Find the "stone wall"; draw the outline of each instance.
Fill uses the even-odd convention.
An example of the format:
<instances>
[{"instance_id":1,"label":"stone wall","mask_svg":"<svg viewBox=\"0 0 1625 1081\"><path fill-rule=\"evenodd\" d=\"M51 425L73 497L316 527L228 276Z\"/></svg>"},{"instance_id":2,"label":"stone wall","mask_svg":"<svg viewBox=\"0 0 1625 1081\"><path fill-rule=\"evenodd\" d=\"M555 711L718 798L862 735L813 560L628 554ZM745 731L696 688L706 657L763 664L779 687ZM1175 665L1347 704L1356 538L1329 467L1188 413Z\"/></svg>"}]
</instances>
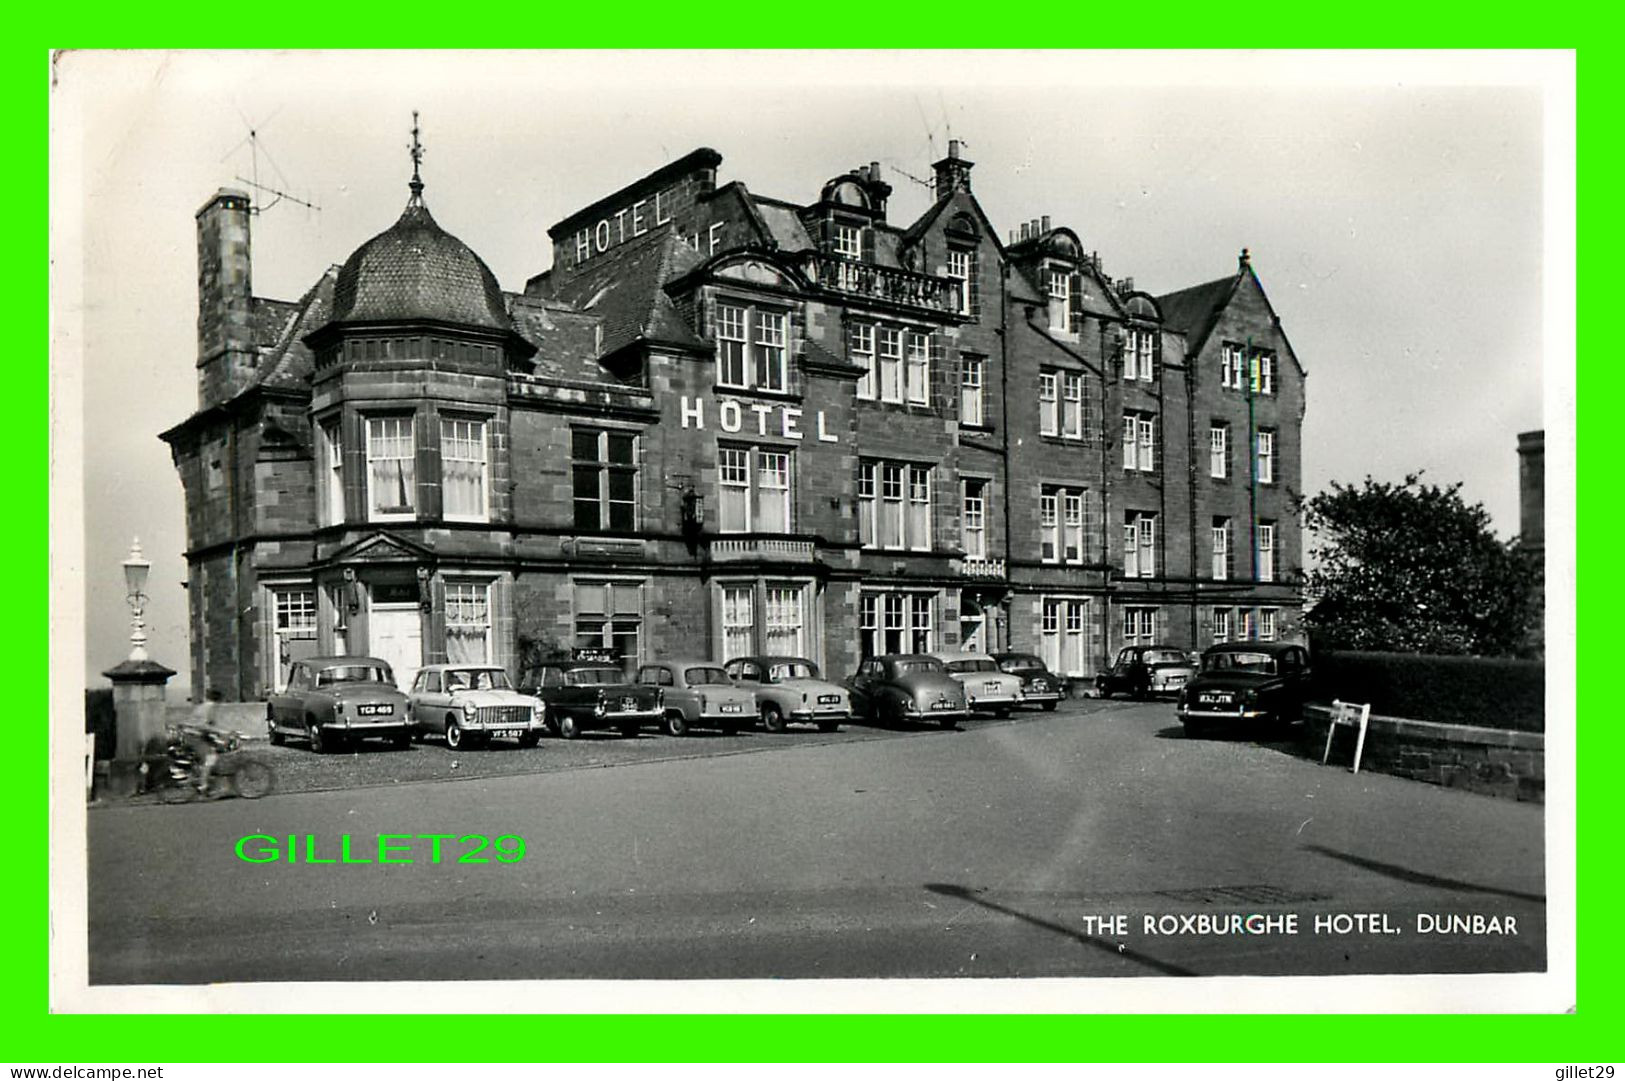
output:
<instances>
[{"instance_id":1,"label":"stone wall","mask_svg":"<svg viewBox=\"0 0 1625 1081\"><path fill-rule=\"evenodd\" d=\"M1544 736L1540 734L1371 715L1360 768L1521 801L1544 802ZM1305 740L1317 759L1324 751L1331 708L1313 704L1305 710ZM1333 740L1330 763L1351 764L1357 729L1343 728Z\"/></svg>"}]
</instances>

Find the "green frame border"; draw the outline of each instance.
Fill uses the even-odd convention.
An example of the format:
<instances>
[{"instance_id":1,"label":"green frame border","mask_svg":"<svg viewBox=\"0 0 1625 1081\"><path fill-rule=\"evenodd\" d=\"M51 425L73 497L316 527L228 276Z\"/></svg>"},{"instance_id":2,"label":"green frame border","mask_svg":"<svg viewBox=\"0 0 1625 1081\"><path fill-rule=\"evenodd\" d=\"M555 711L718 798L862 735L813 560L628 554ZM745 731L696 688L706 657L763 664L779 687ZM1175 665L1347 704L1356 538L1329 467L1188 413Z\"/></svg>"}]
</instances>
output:
<instances>
[{"instance_id":1,"label":"green frame border","mask_svg":"<svg viewBox=\"0 0 1625 1081\"><path fill-rule=\"evenodd\" d=\"M1526 7L1362 5L1356 24L1342 12L1311 13L1282 3L1229 8L1161 5L1113 14L1078 8L1073 30L1057 38L1051 20L963 4L893 7L822 26L804 14L766 15L760 5L703 2L688 19L639 0L607 20L590 4L545 14L545 30L527 31L518 17L493 32L484 19L461 23L409 8L202 8L165 12L80 5L54 25L18 26L5 68L12 148L26 147L23 163L0 171L13 210L48 205L49 136L33 168L31 146L48 125L47 50L69 42L118 42L146 47L239 47L251 35L257 47L291 47L318 34L336 47L498 44L505 47L760 47L763 41L832 46L960 48L967 41L1004 48L1156 45L1160 47L1446 47L1468 40L1477 47L1536 36L1564 49L1583 39L1591 72L1581 120L1603 148L1617 140L1607 60L1617 58L1611 26L1581 8L1546 17ZM427 1045L447 1060L513 1061L1064 1061L1144 1057L1157 1061L1619 1061L1621 948L1611 925L1618 895L1619 786L1611 774L1621 750L1619 725L1600 708L1601 674L1576 692L1596 721L1581 734L1578 768L1578 1009L1573 1015L1387 1016L1355 1020L1340 1016L662 1016L557 1018L522 1035L507 1018L489 1040L448 1039ZM147 1016L51 1015L48 1010L47 754L30 697L10 716L9 746L17 752L12 782L0 790L10 830L8 888L0 899L10 962L1 989L9 1031L3 1057L21 1063L209 1061L413 1061L387 1033L436 1022L428 1016L361 1028L348 1016L286 1016L249 1026L185 1027ZM47 645L36 631L48 611L48 376L45 368L16 357L11 366L11 393L17 401L13 521L29 524L0 535L0 551L21 574L22 615L0 629L0 646L21 672L47 671ZM6 271L15 296L50 320L41 259L16 259ZM1576 399L1581 385L1592 403L1611 402L1621 380L1612 363L1594 358L1576 377ZM1577 444L1586 468L1576 470L1579 488L1601 494L1601 475L1615 457L1592 438ZM1592 594L1581 624L1605 644L1616 634L1607 588ZM1600 565L1616 511L1588 514L1581 552ZM1576 251L1601 279L1617 226L1609 223L1603 236ZM1580 155L1581 181L1602 192L1610 152ZM1596 674L1611 669L1600 646L1586 652Z\"/></svg>"}]
</instances>

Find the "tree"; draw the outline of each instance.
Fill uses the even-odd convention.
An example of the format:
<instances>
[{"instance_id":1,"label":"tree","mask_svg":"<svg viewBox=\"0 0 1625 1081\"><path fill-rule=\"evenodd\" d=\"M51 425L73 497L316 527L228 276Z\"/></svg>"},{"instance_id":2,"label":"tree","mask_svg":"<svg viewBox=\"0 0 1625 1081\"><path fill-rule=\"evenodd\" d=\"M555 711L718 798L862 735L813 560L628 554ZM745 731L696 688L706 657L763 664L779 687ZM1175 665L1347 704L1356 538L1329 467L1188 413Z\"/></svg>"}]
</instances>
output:
<instances>
[{"instance_id":1,"label":"tree","mask_svg":"<svg viewBox=\"0 0 1625 1081\"><path fill-rule=\"evenodd\" d=\"M1360 487L1337 483L1303 503L1304 525L1312 540L1306 591L1314 603L1304 617L1320 645L1333 648L1505 656L1528 652L1539 637L1542 608L1537 565L1516 541L1504 542L1495 537L1482 504L1467 505L1460 496L1460 483L1444 487L1421 483L1420 474L1410 474L1401 484L1379 483L1368 476Z\"/></svg>"}]
</instances>

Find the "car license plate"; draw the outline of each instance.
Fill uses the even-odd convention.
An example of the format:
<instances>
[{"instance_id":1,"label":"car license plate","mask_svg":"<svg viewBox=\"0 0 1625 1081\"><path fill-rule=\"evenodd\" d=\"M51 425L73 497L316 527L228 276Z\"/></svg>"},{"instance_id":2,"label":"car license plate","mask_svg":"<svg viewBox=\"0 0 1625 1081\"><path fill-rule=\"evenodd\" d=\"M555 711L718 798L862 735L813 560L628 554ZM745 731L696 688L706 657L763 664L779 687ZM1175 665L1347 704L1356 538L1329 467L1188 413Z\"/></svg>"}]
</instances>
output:
<instances>
[{"instance_id":1,"label":"car license plate","mask_svg":"<svg viewBox=\"0 0 1625 1081\"><path fill-rule=\"evenodd\" d=\"M944 699L939 699L932 706L932 710L947 710L955 708L953 703Z\"/></svg>"},{"instance_id":2,"label":"car license plate","mask_svg":"<svg viewBox=\"0 0 1625 1081\"><path fill-rule=\"evenodd\" d=\"M1048 684L1042 680L1034 680L1031 685L1031 689L1035 691L1040 692L1048 690Z\"/></svg>"},{"instance_id":3,"label":"car license plate","mask_svg":"<svg viewBox=\"0 0 1625 1081\"><path fill-rule=\"evenodd\" d=\"M1185 676L1181 675L1170 675L1165 678L1165 684L1170 687L1175 687L1182 686L1185 681Z\"/></svg>"},{"instance_id":4,"label":"car license plate","mask_svg":"<svg viewBox=\"0 0 1625 1081\"><path fill-rule=\"evenodd\" d=\"M838 704L840 701L840 696L836 694L824 694L818 696L817 702L822 705Z\"/></svg>"},{"instance_id":5,"label":"car license plate","mask_svg":"<svg viewBox=\"0 0 1625 1081\"><path fill-rule=\"evenodd\" d=\"M1199 696L1200 702L1204 704L1223 705L1231 703L1229 694L1215 693L1204 693Z\"/></svg>"},{"instance_id":6,"label":"car license plate","mask_svg":"<svg viewBox=\"0 0 1625 1081\"><path fill-rule=\"evenodd\" d=\"M392 715L393 711L393 705L389 704L363 704L358 707L357 711L358 715L367 716Z\"/></svg>"},{"instance_id":7,"label":"car license plate","mask_svg":"<svg viewBox=\"0 0 1625 1081\"><path fill-rule=\"evenodd\" d=\"M721 713L737 713L741 712L741 706L737 703L724 703L721 707Z\"/></svg>"},{"instance_id":8,"label":"car license plate","mask_svg":"<svg viewBox=\"0 0 1625 1081\"><path fill-rule=\"evenodd\" d=\"M983 685L984 693L997 693L1001 687L997 681L986 681Z\"/></svg>"},{"instance_id":9,"label":"car license plate","mask_svg":"<svg viewBox=\"0 0 1625 1081\"><path fill-rule=\"evenodd\" d=\"M497 738L505 738L516 739L521 737L523 733L518 729L498 729L489 733Z\"/></svg>"},{"instance_id":10,"label":"car license plate","mask_svg":"<svg viewBox=\"0 0 1625 1081\"><path fill-rule=\"evenodd\" d=\"M631 697L623 697L620 702L621 709L624 711L634 711L636 708L636 700Z\"/></svg>"}]
</instances>

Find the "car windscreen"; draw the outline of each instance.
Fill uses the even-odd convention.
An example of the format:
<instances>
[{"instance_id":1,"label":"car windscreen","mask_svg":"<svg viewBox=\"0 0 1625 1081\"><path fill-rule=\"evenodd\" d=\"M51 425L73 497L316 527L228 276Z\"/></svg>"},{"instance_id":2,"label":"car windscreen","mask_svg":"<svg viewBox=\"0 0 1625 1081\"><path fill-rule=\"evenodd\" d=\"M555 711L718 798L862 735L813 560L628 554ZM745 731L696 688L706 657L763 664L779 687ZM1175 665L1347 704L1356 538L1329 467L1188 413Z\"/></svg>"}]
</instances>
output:
<instances>
[{"instance_id":1,"label":"car windscreen","mask_svg":"<svg viewBox=\"0 0 1625 1081\"><path fill-rule=\"evenodd\" d=\"M1190 663L1187 655L1177 650L1152 650L1145 653L1144 658L1146 664L1175 664L1182 665Z\"/></svg>"},{"instance_id":2,"label":"car windscreen","mask_svg":"<svg viewBox=\"0 0 1625 1081\"><path fill-rule=\"evenodd\" d=\"M1275 658L1266 653L1244 652L1223 652L1206 655L1203 660L1203 672L1249 672L1265 674L1274 674L1276 670Z\"/></svg>"},{"instance_id":3,"label":"car windscreen","mask_svg":"<svg viewBox=\"0 0 1625 1081\"><path fill-rule=\"evenodd\" d=\"M898 675L936 672L940 673L944 671L941 662L931 658L916 658L895 662L895 670Z\"/></svg>"},{"instance_id":4,"label":"car windscreen","mask_svg":"<svg viewBox=\"0 0 1625 1081\"><path fill-rule=\"evenodd\" d=\"M769 682L781 682L794 679L816 679L820 678L818 667L807 662L797 661L793 662L774 663L769 670Z\"/></svg>"},{"instance_id":5,"label":"car windscreen","mask_svg":"<svg viewBox=\"0 0 1625 1081\"><path fill-rule=\"evenodd\" d=\"M1005 658L999 661L999 668L1006 672L1013 673L1044 669L1043 662L1034 656L1020 655Z\"/></svg>"},{"instance_id":6,"label":"car windscreen","mask_svg":"<svg viewBox=\"0 0 1625 1081\"><path fill-rule=\"evenodd\" d=\"M448 670L446 674L447 686L449 690L507 690L512 688L504 670L496 669L469 669L467 670Z\"/></svg>"},{"instance_id":7,"label":"car windscreen","mask_svg":"<svg viewBox=\"0 0 1625 1081\"><path fill-rule=\"evenodd\" d=\"M997 664L991 660L983 659L966 659L948 662L947 667L948 671L954 673L987 672L995 672L999 671Z\"/></svg>"},{"instance_id":8,"label":"car windscreen","mask_svg":"<svg viewBox=\"0 0 1625 1081\"><path fill-rule=\"evenodd\" d=\"M566 684L571 685L622 684L628 682L625 674L621 669L604 667L576 669L566 672Z\"/></svg>"},{"instance_id":9,"label":"car windscreen","mask_svg":"<svg viewBox=\"0 0 1625 1081\"><path fill-rule=\"evenodd\" d=\"M710 666L698 667L686 668L684 673L687 684L691 686L716 685L731 685L732 682L722 668Z\"/></svg>"},{"instance_id":10,"label":"car windscreen","mask_svg":"<svg viewBox=\"0 0 1625 1081\"><path fill-rule=\"evenodd\" d=\"M331 686L349 683L394 683L388 667L356 664L330 667L320 670L316 677L316 686Z\"/></svg>"}]
</instances>

